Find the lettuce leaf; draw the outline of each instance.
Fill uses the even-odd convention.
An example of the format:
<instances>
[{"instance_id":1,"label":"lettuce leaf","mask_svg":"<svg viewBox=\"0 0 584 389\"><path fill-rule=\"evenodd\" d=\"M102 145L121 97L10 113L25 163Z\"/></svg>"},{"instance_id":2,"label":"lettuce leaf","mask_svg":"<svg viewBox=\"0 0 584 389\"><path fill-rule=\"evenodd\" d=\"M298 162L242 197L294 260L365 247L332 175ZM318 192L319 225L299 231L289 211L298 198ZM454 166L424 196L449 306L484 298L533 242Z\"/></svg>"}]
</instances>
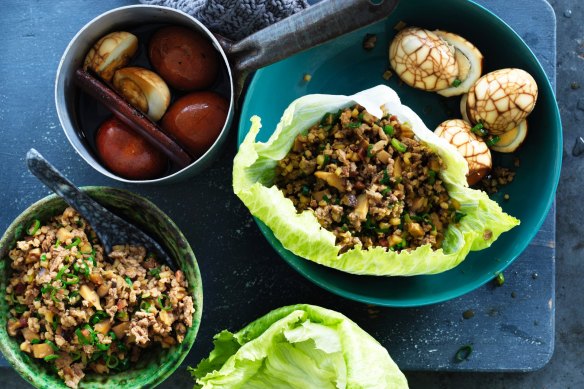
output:
<instances>
[{"instance_id":1,"label":"lettuce leaf","mask_svg":"<svg viewBox=\"0 0 584 389\"><path fill-rule=\"evenodd\" d=\"M453 268L463 261L469 252L487 248L503 233L519 224L519 220L503 212L500 206L481 191L468 188L466 177L468 166L465 160L452 145L429 130L415 112L401 103L396 93L389 87L381 85L351 96L333 95L310 95L299 98L287 108L271 137L266 143L254 142L261 127L261 120L258 116L251 117L251 127L234 160L233 177L234 192L248 208L252 214L266 224L285 248L299 256L323 265L354 274L405 276L440 273ZM418 138L439 155L445 163L445 168L439 173L450 195L461 204L461 211L467 215L458 224L449 224L441 250L432 250L429 244L411 251L391 252L380 246L364 249L357 247L339 255L340 247L335 245L335 235L321 227L311 210L298 213L293 205L273 183L277 161L285 157L293 144L295 137L319 121L324 114L350 106L356 103L363 105L373 116L382 117L384 111L396 115L402 123L408 122Z\"/></svg>"},{"instance_id":2,"label":"lettuce leaf","mask_svg":"<svg viewBox=\"0 0 584 389\"><path fill-rule=\"evenodd\" d=\"M316 388L328 389L359 388L389 388L394 389L407 388L407 381L384 347L349 319L340 313L311 305L295 305L277 309L258 319L235 334L223 331L215 336L214 351L194 369L189 368L197 383L196 387L205 389L272 388L293 388L297 389Z\"/></svg>"}]
</instances>

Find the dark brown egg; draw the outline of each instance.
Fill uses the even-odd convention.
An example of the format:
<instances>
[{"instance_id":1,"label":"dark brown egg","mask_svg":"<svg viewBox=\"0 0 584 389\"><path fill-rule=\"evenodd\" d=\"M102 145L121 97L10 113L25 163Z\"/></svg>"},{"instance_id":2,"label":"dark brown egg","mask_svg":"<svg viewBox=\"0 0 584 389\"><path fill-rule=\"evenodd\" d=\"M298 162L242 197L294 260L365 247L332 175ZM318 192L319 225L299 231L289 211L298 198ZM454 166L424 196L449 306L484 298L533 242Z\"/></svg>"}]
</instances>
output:
<instances>
[{"instance_id":1,"label":"dark brown egg","mask_svg":"<svg viewBox=\"0 0 584 389\"><path fill-rule=\"evenodd\" d=\"M215 141L220 133L225 123L229 108L229 103L227 100L216 93L204 91L191 93L182 97L172 104L162 119L161 126L164 130L172 136L195 157L198 157L205 153Z\"/></svg>"},{"instance_id":2,"label":"dark brown egg","mask_svg":"<svg viewBox=\"0 0 584 389\"><path fill-rule=\"evenodd\" d=\"M201 34L185 27L172 26L162 28L153 35L149 43L149 57L152 65L160 76L171 86L180 90L190 90L207 88L213 83L217 75L219 64L218 54L210 42Z\"/></svg>"},{"instance_id":3,"label":"dark brown egg","mask_svg":"<svg viewBox=\"0 0 584 389\"><path fill-rule=\"evenodd\" d=\"M99 157L104 165L114 173L124 178L137 180L157 178L161 176L168 166L167 160L163 154L150 144L142 137L116 118L115 117L105 121L99 128L96 135L96 145Z\"/></svg>"}]
</instances>

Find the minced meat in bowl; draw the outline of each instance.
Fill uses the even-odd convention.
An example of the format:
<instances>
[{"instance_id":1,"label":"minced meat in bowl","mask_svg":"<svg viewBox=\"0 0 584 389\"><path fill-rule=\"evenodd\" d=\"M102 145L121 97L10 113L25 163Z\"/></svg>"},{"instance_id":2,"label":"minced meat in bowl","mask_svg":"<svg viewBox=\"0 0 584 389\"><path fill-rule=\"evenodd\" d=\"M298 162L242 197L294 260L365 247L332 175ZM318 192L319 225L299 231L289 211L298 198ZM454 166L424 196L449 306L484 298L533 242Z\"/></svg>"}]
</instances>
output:
<instances>
[{"instance_id":1,"label":"minced meat in bowl","mask_svg":"<svg viewBox=\"0 0 584 389\"><path fill-rule=\"evenodd\" d=\"M389 114L377 119L358 104L334 113L327 113L321 121L296 137L292 148L286 157L278 162L276 184L293 203L299 212L311 208L321 226L333 232L342 252L359 245L365 248L381 246L393 251L409 250L429 243L433 249L440 249L446 228L451 223L457 223L464 216L457 201L450 197L439 175L443 162L437 154L415 138L410 124L399 122L396 116Z\"/></svg>"},{"instance_id":2,"label":"minced meat in bowl","mask_svg":"<svg viewBox=\"0 0 584 389\"><path fill-rule=\"evenodd\" d=\"M110 386L122 383L127 387L137 387L160 382L178 366L192 345L201 318L200 281L197 269L185 268L185 258L177 258L182 268L174 271L161 264L141 246L117 245L107 256L90 226L71 208L61 209L57 216L28 218L21 225L22 231L7 250L4 237L2 251L4 255L2 274L3 301L2 306L7 312L0 335L16 346L3 345L3 351L21 374L35 384L39 386L39 377L33 377L7 354L7 347L20 350L19 360L26 362L29 368L46 374L51 386L60 381L59 386ZM152 221L159 216L151 213L145 200L137 197L145 203L134 205L145 218ZM157 226L173 239L183 237L168 229L177 228L167 219ZM186 242L176 244L187 248L191 250ZM130 193L116 190L127 197ZM176 246L169 250L175 254Z\"/></svg>"}]
</instances>

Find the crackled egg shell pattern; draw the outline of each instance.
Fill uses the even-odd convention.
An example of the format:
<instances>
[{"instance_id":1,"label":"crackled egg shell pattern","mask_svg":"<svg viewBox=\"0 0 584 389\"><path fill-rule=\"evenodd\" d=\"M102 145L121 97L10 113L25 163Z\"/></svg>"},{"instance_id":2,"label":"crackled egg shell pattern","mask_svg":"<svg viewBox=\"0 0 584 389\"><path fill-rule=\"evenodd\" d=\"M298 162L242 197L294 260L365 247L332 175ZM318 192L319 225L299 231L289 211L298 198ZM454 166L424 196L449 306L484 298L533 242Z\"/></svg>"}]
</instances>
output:
<instances>
[{"instance_id":1,"label":"crackled egg shell pattern","mask_svg":"<svg viewBox=\"0 0 584 389\"><path fill-rule=\"evenodd\" d=\"M432 32L427 30L412 27L400 31L395 37L390 45L389 54L391 66L399 77L407 84L416 88L429 91L437 91L450 87L458 75L459 71L455 56L454 49Z\"/></svg>"},{"instance_id":2,"label":"crackled egg shell pattern","mask_svg":"<svg viewBox=\"0 0 584 389\"><path fill-rule=\"evenodd\" d=\"M469 185L476 183L486 175L491 170L492 164L491 153L486 143L472 132L470 123L460 119L453 119L442 122L435 130L435 134L443 138L456 147L459 152L463 155L469 166L469 172L467 178Z\"/></svg>"},{"instance_id":3,"label":"crackled egg shell pattern","mask_svg":"<svg viewBox=\"0 0 584 389\"><path fill-rule=\"evenodd\" d=\"M514 68L508 68L494 71L483 76L473 85L469 91L467 99L467 112L471 121L475 123L481 122L492 134L501 134L514 128L533 110L537 99L538 90L536 82L531 75L523 70Z\"/></svg>"}]
</instances>

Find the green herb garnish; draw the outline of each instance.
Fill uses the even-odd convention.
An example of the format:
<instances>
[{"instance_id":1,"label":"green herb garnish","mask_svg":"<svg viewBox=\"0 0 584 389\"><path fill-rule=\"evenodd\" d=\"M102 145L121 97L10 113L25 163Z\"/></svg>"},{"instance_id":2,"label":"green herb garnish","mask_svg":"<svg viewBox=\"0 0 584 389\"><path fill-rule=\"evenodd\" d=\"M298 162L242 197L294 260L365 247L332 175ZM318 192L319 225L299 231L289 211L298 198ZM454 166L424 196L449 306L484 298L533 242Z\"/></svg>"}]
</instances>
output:
<instances>
[{"instance_id":1,"label":"green herb garnish","mask_svg":"<svg viewBox=\"0 0 584 389\"><path fill-rule=\"evenodd\" d=\"M388 135L389 136L393 136L394 134L394 129L392 125L385 125L383 128L384 133Z\"/></svg>"},{"instance_id":2,"label":"green herb garnish","mask_svg":"<svg viewBox=\"0 0 584 389\"><path fill-rule=\"evenodd\" d=\"M41 224L40 220L36 219L35 218L29 225L27 229L27 234L31 236L35 235L35 234L39 229L41 225Z\"/></svg>"},{"instance_id":3,"label":"green herb garnish","mask_svg":"<svg viewBox=\"0 0 584 389\"><path fill-rule=\"evenodd\" d=\"M391 140L391 144L393 148L402 153L407 151L407 146L401 142L397 139L396 138L392 138Z\"/></svg>"},{"instance_id":4,"label":"green herb garnish","mask_svg":"<svg viewBox=\"0 0 584 389\"><path fill-rule=\"evenodd\" d=\"M471 345L466 345L464 346L463 346L456 352L455 357L455 361L457 362L461 362L468 359L472 353L473 349Z\"/></svg>"}]
</instances>

